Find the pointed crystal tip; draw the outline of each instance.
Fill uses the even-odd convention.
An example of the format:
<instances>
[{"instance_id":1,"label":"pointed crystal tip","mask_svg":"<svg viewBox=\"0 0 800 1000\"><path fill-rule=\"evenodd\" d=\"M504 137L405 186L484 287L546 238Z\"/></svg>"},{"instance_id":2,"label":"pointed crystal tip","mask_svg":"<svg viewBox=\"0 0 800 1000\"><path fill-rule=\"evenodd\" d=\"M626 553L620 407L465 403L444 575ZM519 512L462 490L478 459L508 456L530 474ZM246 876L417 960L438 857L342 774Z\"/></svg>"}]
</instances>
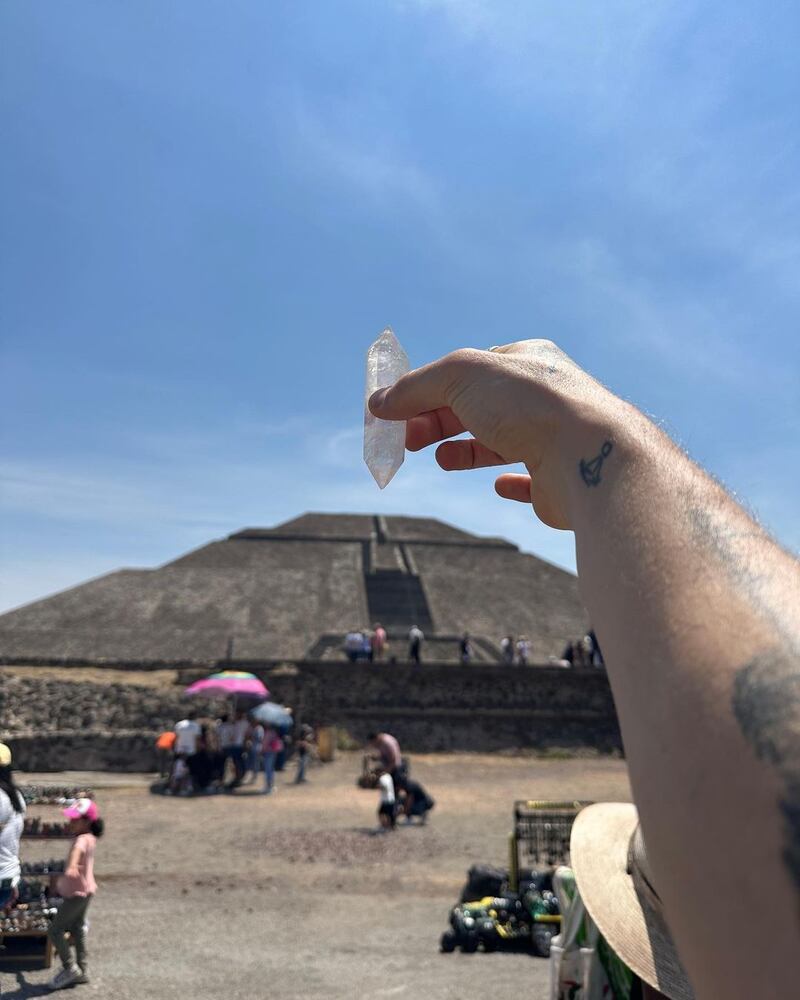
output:
<instances>
[{"instance_id":1,"label":"pointed crystal tip","mask_svg":"<svg viewBox=\"0 0 800 1000\"><path fill-rule=\"evenodd\" d=\"M408 358L392 330L387 327L368 349L366 360L365 413L364 424L364 460L379 487L384 490L403 463L405 454L405 422L380 420L370 413L367 402L376 389L390 386L409 370Z\"/></svg>"},{"instance_id":2,"label":"pointed crystal tip","mask_svg":"<svg viewBox=\"0 0 800 1000\"><path fill-rule=\"evenodd\" d=\"M370 472L381 490L385 488L394 477L399 467L381 467L375 466L370 468Z\"/></svg>"}]
</instances>

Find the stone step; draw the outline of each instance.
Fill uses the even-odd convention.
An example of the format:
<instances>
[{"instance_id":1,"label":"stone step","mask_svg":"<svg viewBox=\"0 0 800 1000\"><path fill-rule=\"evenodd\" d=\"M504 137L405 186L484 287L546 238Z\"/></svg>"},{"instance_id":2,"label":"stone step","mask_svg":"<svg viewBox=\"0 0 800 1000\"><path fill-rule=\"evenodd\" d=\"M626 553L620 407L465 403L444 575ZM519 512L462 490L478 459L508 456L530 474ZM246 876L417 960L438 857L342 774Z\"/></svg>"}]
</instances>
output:
<instances>
[{"instance_id":1,"label":"stone step","mask_svg":"<svg viewBox=\"0 0 800 1000\"><path fill-rule=\"evenodd\" d=\"M433 621L421 581L419 577L402 571L386 570L364 575L370 620L372 624L379 621L386 629L399 628L409 628L413 625L417 625L424 631L433 632Z\"/></svg>"}]
</instances>

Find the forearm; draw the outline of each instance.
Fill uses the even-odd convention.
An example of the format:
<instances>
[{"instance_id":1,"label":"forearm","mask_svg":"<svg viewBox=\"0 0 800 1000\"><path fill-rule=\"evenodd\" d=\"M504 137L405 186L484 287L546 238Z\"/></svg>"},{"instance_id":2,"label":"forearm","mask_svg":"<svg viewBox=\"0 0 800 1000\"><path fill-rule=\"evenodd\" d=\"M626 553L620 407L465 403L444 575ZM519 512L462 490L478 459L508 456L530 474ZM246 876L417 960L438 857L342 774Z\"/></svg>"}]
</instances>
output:
<instances>
[{"instance_id":1,"label":"forearm","mask_svg":"<svg viewBox=\"0 0 800 1000\"><path fill-rule=\"evenodd\" d=\"M681 917L673 922L677 942L700 996L756 996L731 962L730 946L752 915L752 901L770 885L771 926L780 926L796 943L800 925L800 866L783 857L798 832L787 825L780 806L800 780L800 767L792 775L792 734L800 723L798 670L800 575L797 562L781 551L740 507L645 418L622 403L577 422L565 437L563 471L576 543L581 592L604 652L620 720L634 794L667 912ZM597 484L589 484L581 472L581 460L598 456L609 441ZM776 744L782 760L766 762ZM721 987L725 969L738 977ZM773 718L776 695L783 718Z\"/></svg>"},{"instance_id":2,"label":"forearm","mask_svg":"<svg viewBox=\"0 0 800 1000\"><path fill-rule=\"evenodd\" d=\"M545 525L575 530L581 590L606 658L645 836L678 946L701 998L761 996L767 969L771 996L792 996L796 984L784 981L794 970L784 956L795 953L800 935L800 644L798 568L718 486L680 453L650 422L599 384L549 341L529 340L482 350L463 349L407 374L369 399L370 411L384 419L408 421L406 444L413 451L437 442L436 460L446 471L524 463L530 475L505 471L495 482L496 491L507 499L529 503ZM733 947L747 923L753 926L753 900L768 899L769 925L756 953L734 959Z\"/></svg>"}]
</instances>

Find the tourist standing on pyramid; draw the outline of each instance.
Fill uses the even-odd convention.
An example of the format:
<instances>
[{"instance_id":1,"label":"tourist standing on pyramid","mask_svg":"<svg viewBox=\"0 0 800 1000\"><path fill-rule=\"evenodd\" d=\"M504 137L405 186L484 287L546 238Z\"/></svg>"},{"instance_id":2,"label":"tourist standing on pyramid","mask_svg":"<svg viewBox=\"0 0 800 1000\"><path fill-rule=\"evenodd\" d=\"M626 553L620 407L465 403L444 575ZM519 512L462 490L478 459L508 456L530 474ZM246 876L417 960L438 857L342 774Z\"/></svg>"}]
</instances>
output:
<instances>
[{"instance_id":1,"label":"tourist standing on pyramid","mask_svg":"<svg viewBox=\"0 0 800 1000\"><path fill-rule=\"evenodd\" d=\"M387 643L387 634L382 624L378 622L374 625L372 641L373 659L379 662L382 661Z\"/></svg>"},{"instance_id":2,"label":"tourist standing on pyramid","mask_svg":"<svg viewBox=\"0 0 800 1000\"><path fill-rule=\"evenodd\" d=\"M344 645L344 650L347 657L351 663L357 662L363 651L363 637L360 631L355 630L351 630L345 634Z\"/></svg>"},{"instance_id":3,"label":"tourist standing on pyramid","mask_svg":"<svg viewBox=\"0 0 800 1000\"><path fill-rule=\"evenodd\" d=\"M409 650L409 660L418 665L421 663L421 649L424 639L424 635L422 631L417 625L413 625L408 634Z\"/></svg>"}]
</instances>

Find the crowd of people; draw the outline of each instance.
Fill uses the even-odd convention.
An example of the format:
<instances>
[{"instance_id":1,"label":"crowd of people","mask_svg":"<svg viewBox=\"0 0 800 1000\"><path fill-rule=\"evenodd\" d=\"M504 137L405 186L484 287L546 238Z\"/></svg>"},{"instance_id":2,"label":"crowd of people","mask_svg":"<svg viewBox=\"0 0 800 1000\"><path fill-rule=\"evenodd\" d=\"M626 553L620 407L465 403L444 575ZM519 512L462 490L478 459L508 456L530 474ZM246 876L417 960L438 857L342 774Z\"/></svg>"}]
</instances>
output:
<instances>
[{"instance_id":1,"label":"crowd of people","mask_svg":"<svg viewBox=\"0 0 800 1000\"><path fill-rule=\"evenodd\" d=\"M305 784L308 761L315 745L315 732L309 724L295 727L288 709L289 719L285 725L265 725L250 717L246 711L238 710L232 713L224 713L215 719L198 719L197 712L191 711L177 723L173 731L162 733L157 742L165 794L188 796L192 794L212 794L220 792L232 792L244 784L254 784L263 776L262 794L271 794L275 788L275 773L284 770L290 758L296 762L293 784Z\"/></svg>"},{"instance_id":2,"label":"crowd of people","mask_svg":"<svg viewBox=\"0 0 800 1000\"><path fill-rule=\"evenodd\" d=\"M601 668L606 665L594 630L590 629L586 634L577 640L568 642L560 658L554 662L560 666L571 667L597 667Z\"/></svg>"},{"instance_id":3,"label":"crowd of people","mask_svg":"<svg viewBox=\"0 0 800 1000\"><path fill-rule=\"evenodd\" d=\"M346 657L353 663L360 661L375 662L387 661L393 663L397 663L397 654L390 652L386 629L380 623L376 623L370 628L352 629L346 633L343 646ZM407 661L420 664L422 660L422 648L425 638L423 631L415 624L410 628L407 638Z\"/></svg>"},{"instance_id":4,"label":"crowd of people","mask_svg":"<svg viewBox=\"0 0 800 1000\"><path fill-rule=\"evenodd\" d=\"M386 630L379 622L369 628L352 629L345 634L343 646L344 653L350 662L387 662L395 665L399 659L391 650ZM550 663L563 666L604 666L604 661L593 629L577 640L568 642L560 657L550 657ZM528 666L531 662L532 643L526 635L515 636L506 633L499 641L501 663L508 665ZM417 624L409 629L406 642L406 662L418 665L422 664L422 653L425 636ZM458 659L463 664L469 664L476 658L475 645L469 632L465 631L458 640Z\"/></svg>"},{"instance_id":5,"label":"crowd of people","mask_svg":"<svg viewBox=\"0 0 800 1000\"><path fill-rule=\"evenodd\" d=\"M527 666L529 662L531 646L529 641L526 636L522 635L515 640L513 636L509 634L501 638L500 645L503 664L512 665L516 664L522 666Z\"/></svg>"},{"instance_id":6,"label":"crowd of people","mask_svg":"<svg viewBox=\"0 0 800 1000\"><path fill-rule=\"evenodd\" d=\"M376 623L370 628L352 629L347 632L344 641L344 652L351 663L363 660L370 662L381 661L388 653L388 640L385 628L380 623Z\"/></svg>"},{"instance_id":7,"label":"crowd of people","mask_svg":"<svg viewBox=\"0 0 800 1000\"><path fill-rule=\"evenodd\" d=\"M310 725L302 724L293 734L290 727L266 726L249 718L245 711L220 715L216 720L200 719L195 711L189 711L173 730L162 733L157 742L161 756L160 765L164 794L185 796L233 791L241 785L255 783L263 774L263 795L274 792L276 772L284 770L289 759L296 761L293 784L306 783L307 766L316 746L315 732ZM376 766L377 786L380 792L378 831L393 830L400 817L410 824L415 818L423 825L435 802L424 787L410 776L408 762L402 755L398 739L386 731L368 734L368 751Z\"/></svg>"}]
</instances>

